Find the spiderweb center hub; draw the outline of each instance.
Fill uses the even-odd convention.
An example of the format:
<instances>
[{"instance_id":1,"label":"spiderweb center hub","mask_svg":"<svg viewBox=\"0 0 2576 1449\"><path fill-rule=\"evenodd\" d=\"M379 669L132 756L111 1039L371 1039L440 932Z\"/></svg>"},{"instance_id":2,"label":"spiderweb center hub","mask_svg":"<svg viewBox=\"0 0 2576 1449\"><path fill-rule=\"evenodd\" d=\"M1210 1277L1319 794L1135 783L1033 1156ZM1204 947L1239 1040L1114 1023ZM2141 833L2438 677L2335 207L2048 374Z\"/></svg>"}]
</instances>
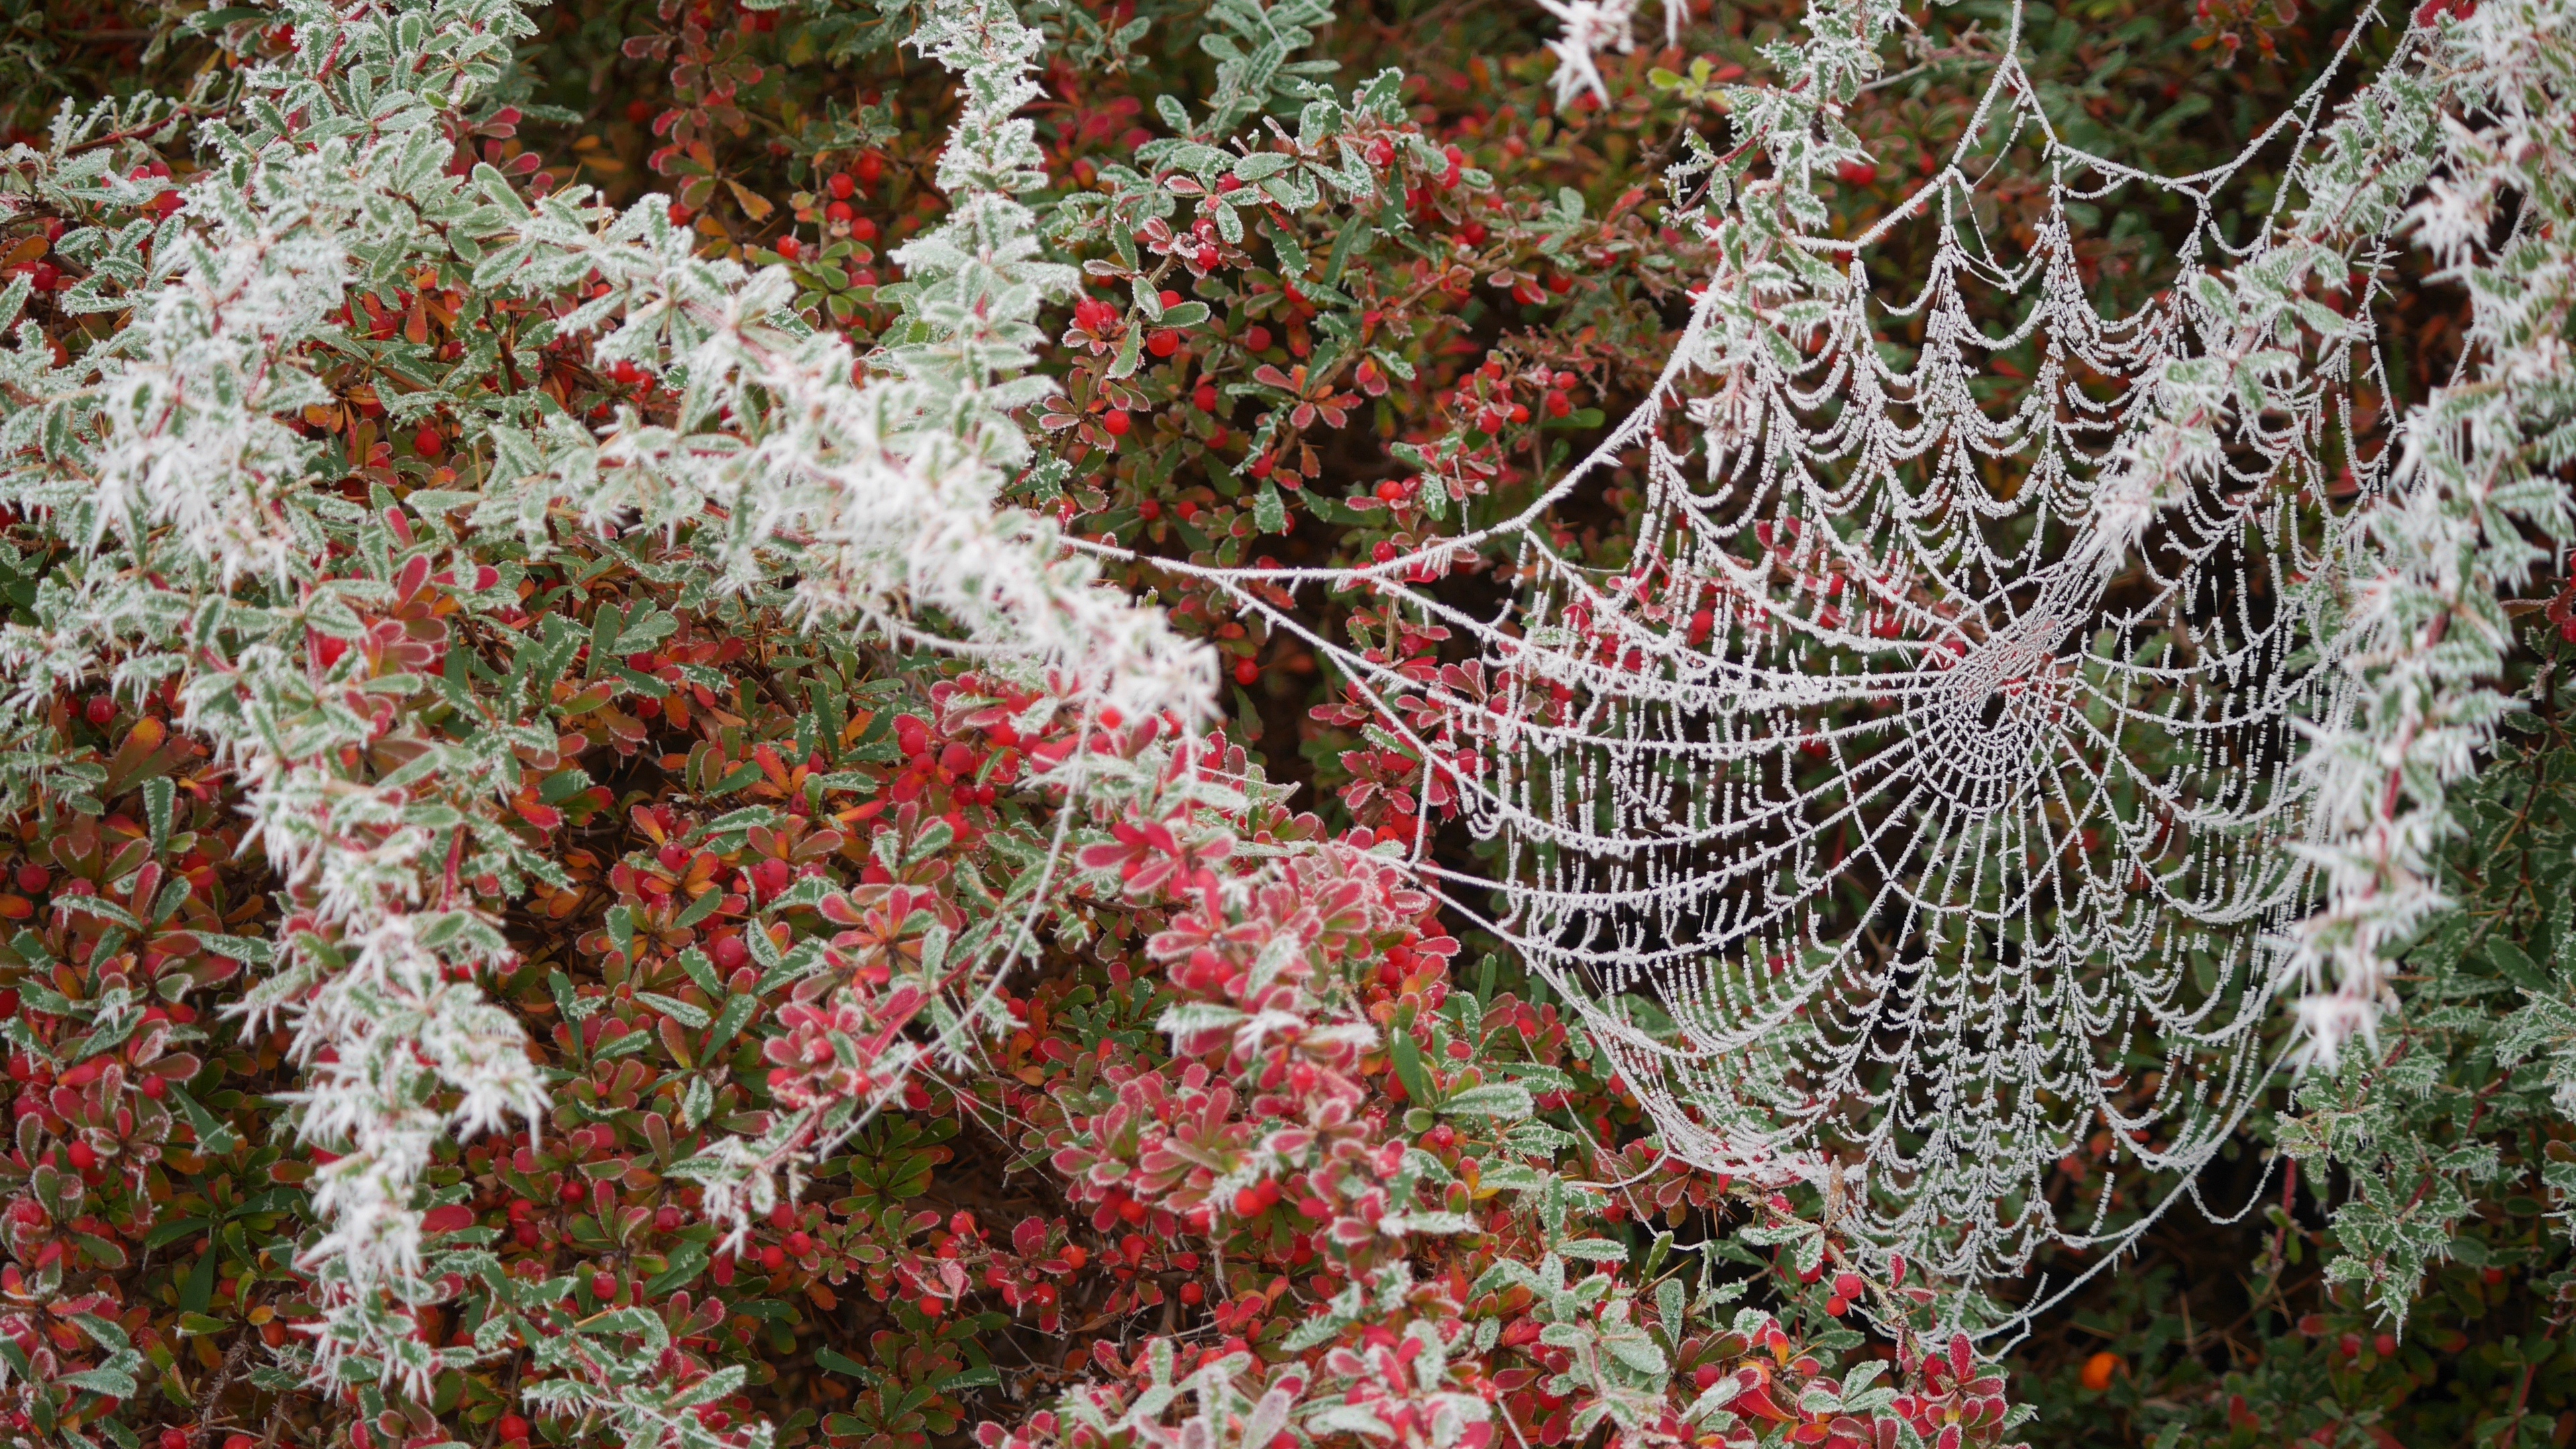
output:
<instances>
[{"instance_id":1,"label":"spiderweb center hub","mask_svg":"<svg viewBox=\"0 0 2576 1449\"><path fill-rule=\"evenodd\" d=\"M1922 756L1927 782L1935 791L1952 794L1959 785L1974 787L1979 795L2013 794L2037 781L2037 765L2063 712L2063 690L2054 650L2063 631L2054 613L2025 616L2004 632L1979 639L1954 631L1928 649L1902 714Z\"/></svg>"}]
</instances>

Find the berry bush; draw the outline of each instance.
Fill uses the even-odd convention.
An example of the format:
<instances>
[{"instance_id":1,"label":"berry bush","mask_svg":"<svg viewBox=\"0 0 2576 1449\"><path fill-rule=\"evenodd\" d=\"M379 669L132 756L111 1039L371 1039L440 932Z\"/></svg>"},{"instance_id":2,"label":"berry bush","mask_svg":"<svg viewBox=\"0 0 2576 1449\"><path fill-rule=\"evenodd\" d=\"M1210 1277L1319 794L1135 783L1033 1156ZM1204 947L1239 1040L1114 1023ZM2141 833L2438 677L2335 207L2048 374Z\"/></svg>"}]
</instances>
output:
<instances>
[{"instance_id":1,"label":"berry bush","mask_svg":"<svg viewBox=\"0 0 2576 1449\"><path fill-rule=\"evenodd\" d=\"M0 160L6 605L0 992L13 1132L0 1155L0 1411L12 1442L193 1449L677 1446L687 1449L1501 1449L1502 1445L2565 1444L2576 1410L2562 1198L2576 1183L2566 1105L2569 755L2553 700L2567 601L2525 612L2516 686L2543 702L2458 803L2451 913L2414 948L2415 1010L2335 1070L2284 1083L2204 1189L2265 1196L2231 1227L2175 1221L2012 1339L1970 1335L2043 1289L1946 1283L1851 1250L1829 1193L1686 1168L1544 982L1430 890L1419 863L1478 859L1439 774L1316 656L1323 639L1474 691L1444 631L1280 590L1300 629L1280 631L1190 566L1345 567L1401 559L1461 609L1499 606L1515 560L1477 531L1517 512L1652 385L1719 255L1665 183L1698 134L1720 135L1817 18L1787 4L1694 4L1569 88L1546 10L1509 3L654 0L307 0L225 7L11 4L11 148ZM2067 136L2178 173L2237 154L2368 17L2357 7L2079 0L2029 14L2022 61ZM1971 125L2004 8L1969 1L1913 13L1901 58L1840 117L1867 146L1824 186L1837 215L1865 226ZM2081 283L2122 307L2173 284L2174 210L2087 218ZM2399 386L2419 395L2463 354L2469 309L2410 255L2390 308ZM1621 475L1558 511L1554 547L1625 569L1641 479ZM2027 236L2049 202L2041 184L1991 193L1978 224ZM2082 1198L2117 1147L2106 1130L2051 1189ZM2157 1209L2128 1177L2114 1219Z\"/></svg>"}]
</instances>

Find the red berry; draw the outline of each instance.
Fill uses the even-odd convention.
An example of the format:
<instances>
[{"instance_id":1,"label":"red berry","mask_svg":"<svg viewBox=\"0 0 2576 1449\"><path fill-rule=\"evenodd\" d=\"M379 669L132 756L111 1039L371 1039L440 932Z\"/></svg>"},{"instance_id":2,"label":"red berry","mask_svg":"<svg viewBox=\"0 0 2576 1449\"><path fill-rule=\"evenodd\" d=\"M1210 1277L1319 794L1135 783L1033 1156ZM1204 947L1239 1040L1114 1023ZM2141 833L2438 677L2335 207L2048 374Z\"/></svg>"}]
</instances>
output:
<instances>
[{"instance_id":1,"label":"red berry","mask_svg":"<svg viewBox=\"0 0 2576 1449\"><path fill-rule=\"evenodd\" d=\"M594 1296L603 1301L611 1301L617 1296L618 1282L614 1274L604 1271L593 1274L590 1285Z\"/></svg>"},{"instance_id":2,"label":"red berry","mask_svg":"<svg viewBox=\"0 0 2576 1449\"><path fill-rule=\"evenodd\" d=\"M861 184L873 188L883 177L883 162L881 157L872 152L861 157L855 167L857 179Z\"/></svg>"},{"instance_id":3,"label":"red berry","mask_svg":"<svg viewBox=\"0 0 2576 1449\"><path fill-rule=\"evenodd\" d=\"M1244 345L1249 351L1259 352L1268 350L1272 342L1271 334L1266 327L1256 325L1247 329L1243 339Z\"/></svg>"},{"instance_id":4,"label":"red berry","mask_svg":"<svg viewBox=\"0 0 2576 1449\"><path fill-rule=\"evenodd\" d=\"M46 867L32 863L20 865L15 874L15 880L20 890L29 894L41 893L49 887L50 874Z\"/></svg>"},{"instance_id":5,"label":"red berry","mask_svg":"<svg viewBox=\"0 0 2576 1449\"><path fill-rule=\"evenodd\" d=\"M169 1087L168 1078L154 1076L145 1078L141 1084L140 1090L148 1099L159 1101L166 1098ZM16 992L5 992L0 995L9 998L4 1004L5 1009L0 1009L0 1020L14 1015L17 1007Z\"/></svg>"},{"instance_id":6,"label":"red berry","mask_svg":"<svg viewBox=\"0 0 2576 1449\"><path fill-rule=\"evenodd\" d=\"M1847 1272L1836 1274L1833 1285L1833 1295L1848 1300L1859 1300L1863 1295L1864 1284L1858 1275Z\"/></svg>"},{"instance_id":7,"label":"red berry","mask_svg":"<svg viewBox=\"0 0 2576 1449\"><path fill-rule=\"evenodd\" d=\"M520 1246L531 1249L538 1247L541 1241L541 1233L533 1222L521 1222L513 1229L513 1237Z\"/></svg>"},{"instance_id":8,"label":"red berry","mask_svg":"<svg viewBox=\"0 0 2576 1449\"><path fill-rule=\"evenodd\" d=\"M740 968L748 963L750 955L747 945L737 936L730 936L716 942L711 949L711 954L717 966L729 972Z\"/></svg>"},{"instance_id":9,"label":"red berry","mask_svg":"<svg viewBox=\"0 0 2576 1449\"><path fill-rule=\"evenodd\" d=\"M1180 343L1177 333L1167 329L1154 332L1148 337L1146 345L1148 351L1156 357L1167 358L1175 354L1179 348Z\"/></svg>"},{"instance_id":10,"label":"red berry","mask_svg":"<svg viewBox=\"0 0 2576 1449\"><path fill-rule=\"evenodd\" d=\"M160 1449L186 1449L190 1441L190 1437L186 1429L173 1426L162 1430L159 1436Z\"/></svg>"},{"instance_id":11,"label":"red berry","mask_svg":"<svg viewBox=\"0 0 2576 1449\"><path fill-rule=\"evenodd\" d=\"M94 726L104 727L112 721L115 715L115 704L110 697L102 695L94 697L87 701L84 711L86 719Z\"/></svg>"},{"instance_id":12,"label":"red berry","mask_svg":"<svg viewBox=\"0 0 2576 1449\"><path fill-rule=\"evenodd\" d=\"M639 124L648 123L654 116L656 110L650 101L639 99L629 102L625 108L625 116L630 123Z\"/></svg>"},{"instance_id":13,"label":"red berry","mask_svg":"<svg viewBox=\"0 0 2576 1449\"><path fill-rule=\"evenodd\" d=\"M666 1205L655 1211L654 1224L657 1231L668 1232L676 1231L683 1223L683 1214L677 1206Z\"/></svg>"},{"instance_id":14,"label":"red berry","mask_svg":"<svg viewBox=\"0 0 2576 1449\"><path fill-rule=\"evenodd\" d=\"M224 1449L257 1449L258 1441L249 1435L236 1433L228 1436L224 1442Z\"/></svg>"},{"instance_id":15,"label":"red berry","mask_svg":"<svg viewBox=\"0 0 2576 1449\"><path fill-rule=\"evenodd\" d=\"M1259 1192L1254 1188L1244 1188L1236 1193L1233 1204L1235 1212L1238 1216L1249 1217L1259 1214L1265 1205Z\"/></svg>"},{"instance_id":16,"label":"red berry","mask_svg":"<svg viewBox=\"0 0 2576 1449\"><path fill-rule=\"evenodd\" d=\"M1866 186L1874 184L1879 176L1875 163L1865 160L1842 162L1837 168L1837 175L1844 183L1856 186Z\"/></svg>"},{"instance_id":17,"label":"red berry","mask_svg":"<svg viewBox=\"0 0 2576 1449\"><path fill-rule=\"evenodd\" d=\"M1196 1306L1204 1300L1204 1288L1199 1282L1191 1281L1182 1285L1178 1293L1180 1301L1185 1305Z\"/></svg>"},{"instance_id":18,"label":"red berry","mask_svg":"<svg viewBox=\"0 0 2576 1449\"><path fill-rule=\"evenodd\" d=\"M1375 496L1381 501L1391 504L1400 502L1407 496L1407 490L1403 482L1397 479L1387 479L1380 482L1374 489Z\"/></svg>"},{"instance_id":19,"label":"red berry","mask_svg":"<svg viewBox=\"0 0 2576 1449\"><path fill-rule=\"evenodd\" d=\"M847 202L836 201L827 205L825 213L828 220L838 223L848 223L854 221L856 214L854 210Z\"/></svg>"},{"instance_id":20,"label":"red berry","mask_svg":"<svg viewBox=\"0 0 2576 1449\"><path fill-rule=\"evenodd\" d=\"M561 1190L560 1197L564 1206L577 1208L587 1204L590 1194L588 1187L576 1176L566 1180Z\"/></svg>"},{"instance_id":21,"label":"red berry","mask_svg":"<svg viewBox=\"0 0 2576 1449\"><path fill-rule=\"evenodd\" d=\"M441 454L445 445L444 439L435 428L424 426L415 435L414 444L417 455L424 458L434 458Z\"/></svg>"},{"instance_id":22,"label":"red berry","mask_svg":"<svg viewBox=\"0 0 2576 1449\"><path fill-rule=\"evenodd\" d=\"M686 867L691 857L689 850L675 842L665 842L656 853L656 861L666 871L678 873Z\"/></svg>"},{"instance_id":23,"label":"red berry","mask_svg":"<svg viewBox=\"0 0 2576 1449\"><path fill-rule=\"evenodd\" d=\"M851 235L859 241L874 241L879 234L879 228L872 218L864 216L858 216L850 222Z\"/></svg>"},{"instance_id":24,"label":"red berry","mask_svg":"<svg viewBox=\"0 0 2576 1449\"><path fill-rule=\"evenodd\" d=\"M1197 409L1203 412L1213 413L1217 410L1219 399L1217 391L1211 384L1200 383L1193 393L1193 402Z\"/></svg>"},{"instance_id":25,"label":"red berry","mask_svg":"<svg viewBox=\"0 0 2576 1449\"><path fill-rule=\"evenodd\" d=\"M1846 1300L1839 1296L1830 1297L1825 1309L1830 1316L1839 1317L1846 1313L1849 1306Z\"/></svg>"},{"instance_id":26,"label":"red berry","mask_svg":"<svg viewBox=\"0 0 2576 1449\"><path fill-rule=\"evenodd\" d=\"M87 1142L75 1141L68 1148L68 1159L74 1171L86 1173L95 1167L98 1159L96 1151Z\"/></svg>"},{"instance_id":27,"label":"red berry","mask_svg":"<svg viewBox=\"0 0 2576 1449\"><path fill-rule=\"evenodd\" d=\"M2382 1358L2390 1358L2396 1354L2399 1346L2394 1336L2383 1331L2374 1337L2373 1346L2375 1353Z\"/></svg>"},{"instance_id":28,"label":"red berry","mask_svg":"<svg viewBox=\"0 0 2576 1449\"><path fill-rule=\"evenodd\" d=\"M774 1272L784 1267L786 1255L782 1248L776 1245L763 1247L758 1257L764 1269Z\"/></svg>"},{"instance_id":29,"label":"red berry","mask_svg":"<svg viewBox=\"0 0 2576 1449\"><path fill-rule=\"evenodd\" d=\"M1112 437L1122 437L1128 434L1132 425L1128 414L1122 410L1111 410L1103 417L1103 426Z\"/></svg>"},{"instance_id":30,"label":"red berry","mask_svg":"<svg viewBox=\"0 0 2576 1449\"><path fill-rule=\"evenodd\" d=\"M789 1234L784 1242L789 1254L801 1258L813 1252L813 1240L806 1232L799 1230Z\"/></svg>"},{"instance_id":31,"label":"red berry","mask_svg":"<svg viewBox=\"0 0 2576 1449\"><path fill-rule=\"evenodd\" d=\"M780 237L775 244L775 249L779 256L786 260L792 261L797 259L801 251L801 244L796 237L790 235Z\"/></svg>"},{"instance_id":32,"label":"red berry","mask_svg":"<svg viewBox=\"0 0 2576 1449\"><path fill-rule=\"evenodd\" d=\"M1568 416L1571 410L1570 400L1563 391L1550 391L1544 398L1544 407L1550 417L1561 418Z\"/></svg>"},{"instance_id":33,"label":"red berry","mask_svg":"<svg viewBox=\"0 0 2576 1449\"><path fill-rule=\"evenodd\" d=\"M852 196L857 188L854 180L848 173L836 173L829 178L826 184L827 189L833 198L845 201Z\"/></svg>"},{"instance_id":34,"label":"red berry","mask_svg":"<svg viewBox=\"0 0 2576 1449\"><path fill-rule=\"evenodd\" d=\"M514 1413L505 1413L497 1422L499 1437L505 1441L525 1441L530 1436L530 1425L525 1419Z\"/></svg>"},{"instance_id":35,"label":"red berry","mask_svg":"<svg viewBox=\"0 0 2576 1449\"><path fill-rule=\"evenodd\" d=\"M1233 676L1238 684L1248 687L1257 683L1261 676L1260 666L1256 660L1249 658L1237 659L1233 667Z\"/></svg>"}]
</instances>

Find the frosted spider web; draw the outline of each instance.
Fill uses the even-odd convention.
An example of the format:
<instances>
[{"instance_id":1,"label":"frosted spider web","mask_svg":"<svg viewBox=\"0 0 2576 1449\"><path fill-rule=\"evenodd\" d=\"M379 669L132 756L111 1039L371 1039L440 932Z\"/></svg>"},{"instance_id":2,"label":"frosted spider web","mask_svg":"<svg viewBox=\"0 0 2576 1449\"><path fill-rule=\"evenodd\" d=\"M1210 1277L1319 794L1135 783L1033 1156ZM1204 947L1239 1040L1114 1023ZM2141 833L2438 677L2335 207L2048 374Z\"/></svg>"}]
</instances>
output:
<instances>
[{"instance_id":1,"label":"frosted spider web","mask_svg":"<svg viewBox=\"0 0 2576 1449\"><path fill-rule=\"evenodd\" d=\"M2229 186L2261 154L2298 166L2350 48L2235 161L2188 177L2158 177L2070 147L2054 133L2017 61L2018 5L1981 106L1948 163L1896 211L1857 238L1799 237L1840 279L1772 302L1758 326L1729 332L1710 288L1651 395L1525 513L1374 568L1244 570L1148 561L1216 584L1331 660L1438 776L1493 863L1467 874L1414 853L1451 905L1510 943L1574 1008L1649 1110L1668 1152L1706 1169L1817 1183L1849 1237L1971 1281L2018 1272L2047 1243L2113 1249L2145 1225L2106 1226L2115 1170L2092 1178L2090 1203L2052 1199L2051 1167L2097 1131L2139 1170L2184 1182L2228 1137L2269 1077L2267 936L2305 914L2311 883L2296 848L2313 837L2296 770L2303 723L2338 724L2348 705L2299 585L2338 562L2355 503L2381 486L2373 418L2390 394L2375 342L2324 351L2300 377L2297 410L2235 418L2199 483L2146 491L2124 465L2151 431L2151 378L2235 326L2179 284L2133 315L2103 317L2086 294L2069 207L2108 209L2143 188L2185 198L2197 214L2176 273L2259 264L2270 233L2233 245L2214 220ZM1358 592L1474 646L1433 672L1327 640L1289 606L1312 588ZM1558 512L1614 476L1642 486L1626 568L1577 564L1550 531ZM1443 572L1449 550L1511 548L1518 597L1494 615L1472 614L1407 581ZM2030 243L2011 247L1978 223L1978 189L2017 158L2032 157L2051 202ZM1911 296L1883 297L1862 270L1874 247L1906 226L1937 233L1938 251ZM1993 358L2027 346L2038 366L2001 407L1979 401ZM1891 361L1877 339L1920 321L1911 365Z\"/></svg>"}]
</instances>

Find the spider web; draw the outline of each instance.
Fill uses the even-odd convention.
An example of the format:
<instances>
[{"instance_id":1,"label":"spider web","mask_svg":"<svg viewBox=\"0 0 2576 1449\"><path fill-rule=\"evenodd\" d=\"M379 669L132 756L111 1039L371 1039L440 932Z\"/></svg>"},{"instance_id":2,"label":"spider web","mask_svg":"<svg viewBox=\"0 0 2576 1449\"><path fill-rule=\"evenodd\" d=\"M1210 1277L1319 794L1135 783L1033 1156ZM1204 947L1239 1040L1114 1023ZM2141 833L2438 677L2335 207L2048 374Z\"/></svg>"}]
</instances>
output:
<instances>
[{"instance_id":1,"label":"spider web","mask_svg":"<svg viewBox=\"0 0 2576 1449\"><path fill-rule=\"evenodd\" d=\"M1841 1232L1947 1276L1979 1280L2020 1271L2042 1245L2115 1246L2145 1225L2106 1226L2116 1171L2093 1177L2089 1205L2052 1186L2053 1166L2099 1131L2139 1170L2188 1177L2228 1136L2269 1076L2267 939L2311 902L2299 760L2302 724L2337 724L2349 704L2302 583L2338 565L2358 503L2378 491L2386 374L2374 342L2324 350L2291 391L2302 406L2229 420L2221 455L2150 492L2131 462L2153 442L2157 379L2219 347L2235 319L2183 284L2130 315L2103 316L2090 298L2070 211L2157 189L2194 208L2175 274L2261 264L2271 229L2232 245L2216 219L2223 193L2260 154L2296 167L2352 41L2301 100L2231 163L2187 177L2156 177L2062 143L2018 63L2019 6L1990 84L1959 148L1905 205L1856 239L1796 238L1836 262L1838 282L1770 300L1757 327L1723 326L1712 286L1649 397L1525 513L1448 546L1512 550L1517 598L1492 616L1471 614L1412 582L1447 571L1444 547L1359 569L1228 570L1150 561L1215 583L1333 661L1420 759L1489 853L1475 873L1416 857L1450 903L1509 943L1574 1007L1649 1111L1668 1152L1706 1169L1821 1185ZM1323 639L1292 605L1315 588L1349 592L1472 646L1435 670ZM1557 539L1562 514L1615 478L1641 489L1625 567L1581 565ZM1980 225L1979 191L2017 158L2050 198L2034 236L2017 246ZM1907 228L1938 243L1913 293L1883 297L1864 264ZM1997 381L2005 353L2036 359L2026 379ZM1910 360L1880 341L1920 324Z\"/></svg>"}]
</instances>

